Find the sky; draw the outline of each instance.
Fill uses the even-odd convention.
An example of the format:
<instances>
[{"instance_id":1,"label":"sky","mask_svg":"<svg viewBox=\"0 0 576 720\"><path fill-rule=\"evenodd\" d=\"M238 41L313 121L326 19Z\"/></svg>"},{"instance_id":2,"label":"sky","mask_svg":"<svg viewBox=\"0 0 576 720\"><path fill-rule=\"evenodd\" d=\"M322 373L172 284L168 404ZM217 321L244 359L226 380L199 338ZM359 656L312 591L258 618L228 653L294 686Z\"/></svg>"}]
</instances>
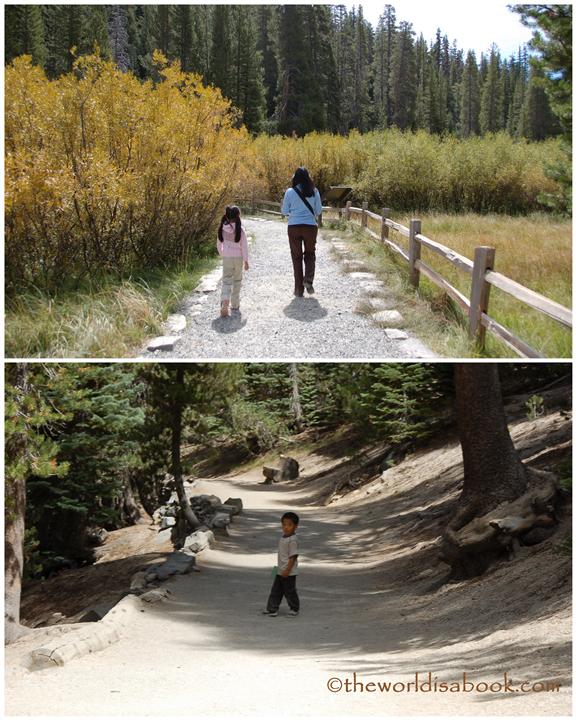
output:
<instances>
[{"instance_id":1,"label":"sky","mask_svg":"<svg viewBox=\"0 0 576 720\"><path fill-rule=\"evenodd\" d=\"M433 40L437 28L447 35L451 44L455 39L459 49L475 49L478 58L482 51L489 51L491 44L495 43L504 57L517 53L518 47L531 39L532 31L521 24L519 15L508 10L507 5L512 4L493 0L458 1L450 0L405 0L396 2L387 0L395 8L397 22L404 20L412 23L417 38L421 31L427 41ZM361 3L345 2L347 9L362 3L365 18L375 27L386 3L368 0Z\"/></svg>"}]
</instances>

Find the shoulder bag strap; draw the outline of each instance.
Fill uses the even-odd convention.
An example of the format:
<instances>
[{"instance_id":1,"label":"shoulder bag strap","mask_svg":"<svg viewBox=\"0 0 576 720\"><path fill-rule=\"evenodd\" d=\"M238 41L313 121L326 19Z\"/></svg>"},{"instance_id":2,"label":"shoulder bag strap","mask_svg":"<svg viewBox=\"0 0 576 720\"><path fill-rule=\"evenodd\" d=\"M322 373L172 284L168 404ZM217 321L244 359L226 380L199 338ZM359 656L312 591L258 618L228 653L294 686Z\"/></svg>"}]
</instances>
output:
<instances>
[{"instance_id":1,"label":"shoulder bag strap","mask_svg":"<svg viewBox=\"0 0 576 720\"><path fill-rule=\"evenodd\" d=\"M312 207L306 198L300 191L297 187L293 188L300 198L304 203L316 220L316 215L313 208Z\"/></svg>"}]
</instances>

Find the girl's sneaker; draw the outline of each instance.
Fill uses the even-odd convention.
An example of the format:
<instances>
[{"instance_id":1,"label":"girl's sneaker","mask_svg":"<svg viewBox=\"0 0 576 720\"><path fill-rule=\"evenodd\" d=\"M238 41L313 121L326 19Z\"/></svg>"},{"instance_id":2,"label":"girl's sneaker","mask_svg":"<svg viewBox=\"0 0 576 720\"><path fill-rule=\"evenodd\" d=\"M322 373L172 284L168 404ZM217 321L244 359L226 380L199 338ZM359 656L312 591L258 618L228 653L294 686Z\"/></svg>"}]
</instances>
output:
<instances>
[{"instance_id":1,"label":"girl's sneaker","mask_svg":"<svg viewBox=\"0 0 576 720\"><path fill-rule=\"evenodd\" d=\"M299 615L299 611L291 610L287 613L289 615L287 616L292 616L294 617Z\"/></svg>"},{"instance_id":2,"label":"girl's sneaker","mask_svg":"<svg viewBox=\"0 0 576 720\"><path fill-rule=\"evenodd\" d=\"M262 613L263 615L267 615L271 617L275 617L278 616L278 611L270 611L266 609L267 610L263 610Z\"/></svg>"}]
</instances>

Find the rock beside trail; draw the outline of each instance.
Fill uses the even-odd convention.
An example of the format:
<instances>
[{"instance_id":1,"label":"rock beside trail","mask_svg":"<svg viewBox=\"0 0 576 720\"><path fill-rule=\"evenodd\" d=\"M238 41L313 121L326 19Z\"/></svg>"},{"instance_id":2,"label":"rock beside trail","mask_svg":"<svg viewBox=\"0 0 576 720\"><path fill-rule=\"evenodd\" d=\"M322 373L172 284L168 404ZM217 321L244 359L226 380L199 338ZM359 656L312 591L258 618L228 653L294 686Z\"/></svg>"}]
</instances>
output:
<instances>
[{"instance_id":1,"label":"rock beside trail","mask_svg":"<svg viewBox=\"0 0 576 720\"><path fill-rule=\"evenodd\" d=\"M281 455L281 465L280 469L263 466L263 474L265 478L264 484L270 484L286 480L292 480L298 478L299 474L299 463L293 458Z\"/></svg>"},{"instance_id":2,"label":"rock beside trail","mask_svg":"<svg viewBox=\"0 0 576 720\"><path fill-rule=\"evenodd\" d=\"M161 336L154 338L148 342L147 349L150 351L156 351L158 350L169 351L173 350L174 347L180 338L179 336L173 335L167 335L165 336Z\"/></svg>"},{"instance_id":3,"label":"rock beside trail","mask_svg":"<svg viewBox=\"0 0 576 720\"><path fill-rule=\"evenodd\" d=\"M237 508L237 514L241 513L243 509L243 504L241 499L239 498L228 498L225 502L224 504L229 506L233 506Z\"/></svg>"},{"instance_id":4,"label":"rock beside trail","mask_svg":"<svg viewBox=\"0 0 576 720\"><path fill-rule=\"evenodd\" d=\"M187 536L184 542L183 551L193 553L197 553L212 545L214 541L214 534L209 530L204 531L198 530Z\"/></svg>"},{"instance_id":5,"label":"rock beside trail","mask_svg":"<svg viewBox=\"0 0 576 720\"><path fill-rule=\"evenodd\" d=\"M400 312L393 310L385 310L374 313L372 317L374 321L380 324L385 324L387 327L396 328L402 327L404 323L404 319Z\"/></svg>"},{"instance_id":6,"label":"rock beside trail","mask_svg":"<svg viewBox=\"0 0 576 720\"><path fill-rule=\"evenodd\" d=\"M281 480L290 480L297 479L299 475L299 465L298 461L291 457L287 456L281 455Z\"/></svg>"}]
</instances>

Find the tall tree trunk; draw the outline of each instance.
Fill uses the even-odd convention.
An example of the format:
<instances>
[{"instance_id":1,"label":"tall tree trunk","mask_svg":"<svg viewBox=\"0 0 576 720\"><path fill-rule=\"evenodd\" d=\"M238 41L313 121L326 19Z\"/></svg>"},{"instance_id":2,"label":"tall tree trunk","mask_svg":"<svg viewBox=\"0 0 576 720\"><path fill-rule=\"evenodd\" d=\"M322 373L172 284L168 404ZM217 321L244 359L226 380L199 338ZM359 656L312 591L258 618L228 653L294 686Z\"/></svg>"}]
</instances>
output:
<instances>
[{"instance_id":1,"label":"tall tree trunk","mask_svg":"<svg viewBox=\"0 0 576 720\"><path fill-rule=\"evenodd\" d=\"M26 480L24 474L6 480L5 489L5 645L14 642L26 631L20 624L20 603L24 556L25 511L26 507ZM22 432L12 438L12 448L6 448L6 452L13 453L23 458L27 452L27 440L26 433ZM17 366L17 375L15 386L23 396L27 394L28 388L28 379L27 366L24 362Z\"/></svg>"},{"instance_id":2,"label":"tall tree trunk","mask_svg":"<svg viewBox=\"0 0 576 720\"><path fill-rule=\"evenodd\" d=\"M455 511L444 530L439 557L451 566L451 577L458 579L474 577L483 573L491 563L506 553L512 536L507 535L502 543L499 530L488 520L481 518L503 503L517 500L526 492L528 484L527 471L520 461L510 436L502 400L497 364L455 364L456 412L464 465L464 484Z\"/></svg>"},{"instance_id":3,"label":"tall tree trunk","mask_svg":"<svg viewBox=\"0 0 576 720\"><path fill-rule=\"evenodd\" d=\"M181 455L182 418L183 414L185 385L184 383L185 367L179 363L176 367L176 381L173 394L171 451L172 471L176 493L183 513L188 523L192 529L198 528L201 524L192 509L185 491L182 474Z\"/></svg>"},{"instance_id":4,"label":"tall tree trunk","mask_svg":"<svg viewBox=\"0 0 576 720\"><path fill-rule=\"evenodd\" d=\"M134 495L134 491L130 477L126 477L124 480L122 493L122 515L125 522L129 524L138 524L142 519L142 514L141 509L137 503Z\"/></svg>"},{"instance_id":5,"label":"tall tree trunk","mask_svg":"<svg viewBox=\"0 0 576 720\"><path fill-rule=\"evenodd\" d=\"M300 399L299 384L299 378L298 367L296 363L290 363L290 374L292 382L292 388L291 409L293 414L296 427L300 431L303 424L303 413Z\"/></svg>"},{"instance_id":6,"label":"tall tree trunk","mask_svg":"<svg viewBox=\"0 0 576 720\"><path fill-rule=\"evenodd\" d=\"M464 464L464 481L462 493L458 503L462 525L473 517L484 514L504 501L517 498L526 490L527 480L526 472L514 447L509 431L503 405L497 363L462 363L455 366L456 413Z\"/></svg>"}]
</instances>

